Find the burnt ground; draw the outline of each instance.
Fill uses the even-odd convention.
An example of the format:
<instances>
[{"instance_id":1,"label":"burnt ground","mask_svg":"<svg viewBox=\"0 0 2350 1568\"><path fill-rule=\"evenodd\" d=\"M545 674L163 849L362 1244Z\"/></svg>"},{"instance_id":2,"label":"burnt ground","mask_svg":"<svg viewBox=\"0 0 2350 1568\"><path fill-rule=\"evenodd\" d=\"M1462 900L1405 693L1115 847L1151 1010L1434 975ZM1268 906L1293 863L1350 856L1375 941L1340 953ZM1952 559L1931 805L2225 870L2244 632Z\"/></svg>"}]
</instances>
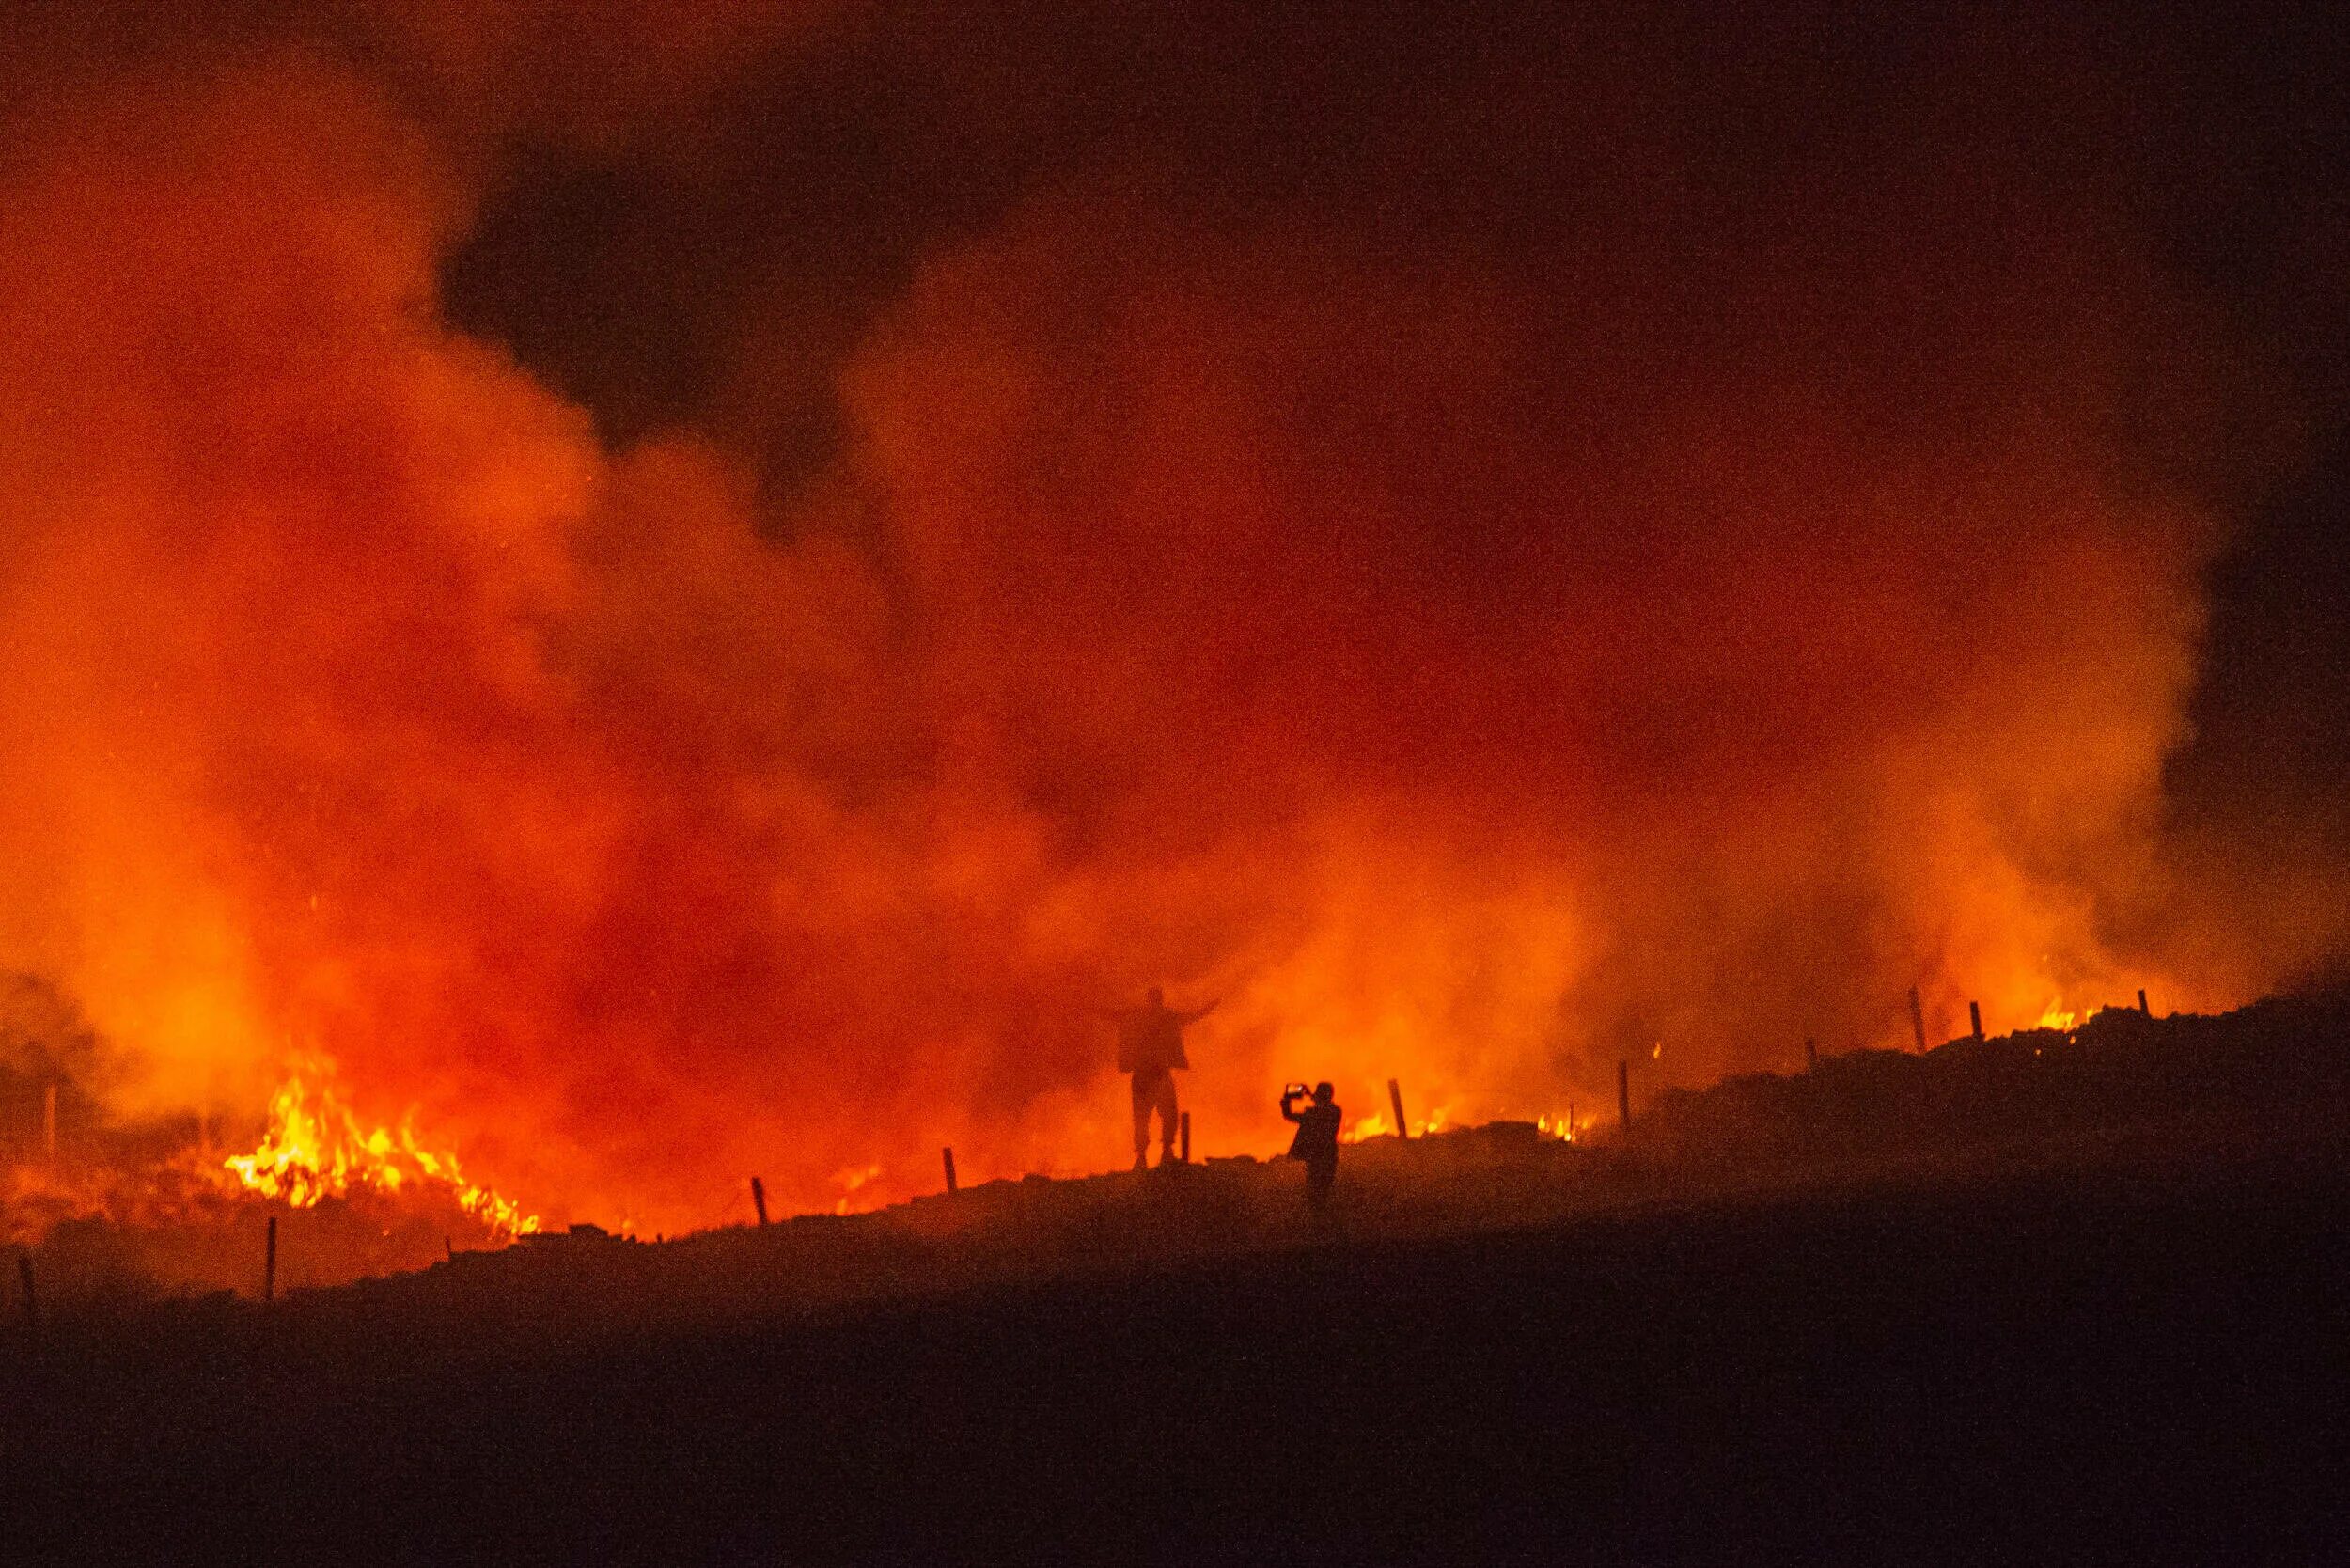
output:
<instances>
[{"instance_id":1,"label":"burnt ground","mask_svg":"<svg viewBox=\"0 0 2350 1568\"><path fill-rule=\"evenodd\" d=\"M1815 1182L1685 1183L1593 1166L1562 1176L1619 1196L1459 1235L1351 1220L1345 1232L1255 1228L1243 1245L1121 1252L960 1275L916 1235L858 1254L890 1221L775 1228L664 1247L559 1244L261 1308L216 1297L16 1331L0 1364L0 1558L197 1560L228 1552L284 1560L1447 1561L1852 1560L2342 1561L2350 1444L2350 1146L2339 1117L2303 1115L2239 1137L2138 1135L2070 1144L2074 1157L1930 1162ZM765 1257L898 1263L892 1289L763 1296L722 1315L662 1284ZM1207 1171L975 1195L977 1205L1091 1201L1132 1239L1166 1215L1220 1207ZM2327 1013L2287 1031L2330 1057L2340 1018Z\"/></svg>"}]
</instances>

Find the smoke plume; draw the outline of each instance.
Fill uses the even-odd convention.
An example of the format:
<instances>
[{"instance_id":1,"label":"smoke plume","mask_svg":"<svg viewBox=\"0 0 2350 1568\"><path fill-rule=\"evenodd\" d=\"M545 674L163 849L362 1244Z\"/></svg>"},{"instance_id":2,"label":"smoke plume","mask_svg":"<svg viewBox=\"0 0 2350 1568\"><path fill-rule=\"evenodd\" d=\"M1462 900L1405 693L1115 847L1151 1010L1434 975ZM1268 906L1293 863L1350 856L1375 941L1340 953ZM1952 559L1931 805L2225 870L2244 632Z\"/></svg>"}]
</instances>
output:
<instances>
[{"instance_id":1,"label":"smoke plume","mask_svg":"<svg viewBox=\"0 0 2350 1568\"><path fill-rule=\"evenodd\" d=\"M2140 243L2093 148L2047 156L2023 85L1936 62L1898 97L1750 127L1836 75L1720 98L1716 67L1563 38L1326 147L1290 133L1260 165L1220 119L1188 142L1164 123L1056 152L997 209L923 235L838 354L781 378L824 387L838 439L793 485L766 483L757 414L618 443L495 342L448 324L439 280L483 196L482 162L563 49L555 11L355 9L294 51L273 23L196 68L147 59L45 91L0 175L0 964L55 984L100 1042L110 1115L255 1114L288 1073L329 1073L354 1103L446 1137L472 1173L541 1212L671 1230L733 1216L748 1172L798 1207L927 1191L943 1143L970 1178L1121 1163L1127 1111L1100 1013L1152 984L1219 1011L1195 1031L1188 1092L1206 1153L1271 1147L1279 1082L1330 1076L1355 1115L1399 1076L1418 1113L1480 1118L1597 1105L1628 1058L1647 1086L1797 1063L1803 1046L1903 1043L1915 984L1936 1039L1963 1028L1969 998L2003 1031L2151 989L2176 1007L2236 1002L2310 958L2213 940L2164 845L2163 762L2181 743L2247 356ZM684 33L633 18L585 56L624 63L583 134L702 112L708 86L814 13L707 8ZM957 103L985 136L1059 138L1020 118L1020 91L975 65ZM751 304L731 345L738 389L791 351Z\"/></svg>"}]
</instances>

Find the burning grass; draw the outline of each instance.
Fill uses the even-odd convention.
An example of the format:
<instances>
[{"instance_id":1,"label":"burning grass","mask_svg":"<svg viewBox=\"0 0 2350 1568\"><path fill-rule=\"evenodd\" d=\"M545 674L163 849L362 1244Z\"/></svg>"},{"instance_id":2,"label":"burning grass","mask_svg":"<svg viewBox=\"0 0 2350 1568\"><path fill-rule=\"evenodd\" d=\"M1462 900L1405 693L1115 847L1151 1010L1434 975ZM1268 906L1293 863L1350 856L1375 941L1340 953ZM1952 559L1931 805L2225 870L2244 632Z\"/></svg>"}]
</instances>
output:
<instances>
[{"instance_id":1,"label":"burning grass","mask_svg":"<svg viewBox=\"0 0 2350 1568\"><path fill-rule=\"evenodd\" d=\"M64 1296L144 1295L191 1288L256 1289L266 1216L281 1216L280 1286L297 1289L409 1270L362 1291L529 1331L576 1309L610 1322L724 1319L821 1310L891 1295L1287 1247L1492 1230L1749 1193L2201 1152L2335 1137L2350 1105L2350 1061L2335 1046L2350 1027L2350 1005L2339 1000L2272 1001L2219 1017L2149 1018L2133 1010L2104 1011L2078 1027L1954 1042L1924 1054L1871 1050L1824 1058L1809 1074L1742 1075L1702 1091L1669 1090L1637 1105L1630 1129L1579 1118L1569 1137L1551 1117L1352 1142L1344 1155L1334 1220L1322 1226L1306 1212L1299 1167L1241 1155L1145 1173L994 1181L861 1214L813 1214L767 1228L728 1227L653 1246L588 1227L548 1235L511 1222L408 1129L368 1128L328 1092L289 1086L255 1152L208 1167L183 1147L139 1174L87 1172L76 1189L18 1168L9 1209L20 1238L39 1223L38 1266Z\"/></svg>"},{"instance_id":2,"label":"burning grass","mask_svg":"<svg viewBox=\"0 0 2350 1568\"><path fill-rule=\"evenodd\" d=\"M268 1130L253 1152L226 1159L221 1167L248 1189L302 1210L361 1188L396 1200L405 1191L437 1189L501 1239L527 1235L540 1230L540 1219L494 1191L467 1181L454 1153L431 1149L419 1140L411 1116L396 1127L367 1126L329 1087L296 1076L289 1079L272 1099Z\"/></svg>"}]
</instances>

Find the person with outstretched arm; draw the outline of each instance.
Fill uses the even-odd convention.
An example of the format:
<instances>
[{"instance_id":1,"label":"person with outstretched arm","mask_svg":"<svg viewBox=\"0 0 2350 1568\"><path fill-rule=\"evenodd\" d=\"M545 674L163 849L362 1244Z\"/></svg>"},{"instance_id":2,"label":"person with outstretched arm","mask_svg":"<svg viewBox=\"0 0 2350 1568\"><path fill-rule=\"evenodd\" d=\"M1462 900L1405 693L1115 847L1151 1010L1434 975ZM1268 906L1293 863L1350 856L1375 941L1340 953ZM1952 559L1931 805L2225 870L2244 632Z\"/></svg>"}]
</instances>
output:
<instances>
[{"instance_id":1,"label":"person with outstretched arm","mask_svg":"<svg viewBox=\"0 0 2350 1568\"><path fill-rule=\"evenodd\" d=\"M1292 1084L1285 1089L1280 1106L1283 1117L1298 1126L1289 1154L1306 1164L1309 1207L1318 1215L1324 1212L1337 1169L1339 1135L1342 1118L1341 1108L1334 1102L1334 1085L1326 1081L1314 1085L1310 1103L1298 1106L1308 1094L1304 1084Z\"/></svg>"},{"instance_id":2,"label":"person with outstretched arm","mask_svg":"<svg viewBox=\"0 0 2350 1568\"><path fill-rule=\"evenodd\" d=\"M1216 1000L1186 1012L1167 1007L1161 988L1152 986L1142 1008L1110 1012L1119 1031L1119 1070L1132 1075L1131 1090L1135 1170L1145 1169L1151 1117L1155 1110L1160 1119L1162 1141L1161 1167L1172 1163L1180 1116L1172 1072L1188 1069L1182 1030L1214 1011Z\"/></svg>"}]
</instances>

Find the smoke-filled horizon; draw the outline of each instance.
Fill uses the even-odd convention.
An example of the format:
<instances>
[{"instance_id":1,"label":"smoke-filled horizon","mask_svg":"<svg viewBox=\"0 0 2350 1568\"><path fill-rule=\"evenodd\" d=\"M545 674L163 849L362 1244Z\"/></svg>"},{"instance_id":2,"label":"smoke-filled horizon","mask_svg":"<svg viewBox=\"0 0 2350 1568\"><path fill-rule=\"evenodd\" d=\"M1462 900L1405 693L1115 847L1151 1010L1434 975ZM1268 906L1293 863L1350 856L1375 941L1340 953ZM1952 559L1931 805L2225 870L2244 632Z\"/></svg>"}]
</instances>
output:
<instances>
[{"instance_id":1,"label":"smoke-filled horizon","mask_svg":"<svg viewBox=\"0 0 2350 1568\"><path fill-rule=\"evenodd\" d=\"M1906 1040L1913 984L1938 1040L1978 1001L2000 1032L2151 990L2164 1008L2226 1007L2324 967L2342 950L2338 869L2304 860L2290 889L2224 835L2182 832L2165 773L2189 740L2213 567L2248 506L2298 461L2290 368L2157 241L2133 81L2078 39L1888 26L1858 39L1797 24L1737 39L1668 12L1570 27L1503 8L1485 34L1327 15L1300 34L1222 16L1192 35L1116 6L1006 8L992 28L892 7L552 8L245 7L235 28L103 51L66 22L39 36L0 176L0 967L41 978L87 1019L113 1116L253 1115L296 1072L462 1152L467 1172L538 1212L673 1230L722 1215L747 1172L799 1208L931 1190L943 1143L969 1179L1122 1163L1127 1109L1102 1012L1153 985L1220 1009L1196 1029L1185 1090L1207 1153L1273 1148L1278 1084L1329 1076L1360 1116L1388 1076L1457 1120L1596 1105L1625 1057L1659 1086Z\"/></svg>"}]
</instances>

